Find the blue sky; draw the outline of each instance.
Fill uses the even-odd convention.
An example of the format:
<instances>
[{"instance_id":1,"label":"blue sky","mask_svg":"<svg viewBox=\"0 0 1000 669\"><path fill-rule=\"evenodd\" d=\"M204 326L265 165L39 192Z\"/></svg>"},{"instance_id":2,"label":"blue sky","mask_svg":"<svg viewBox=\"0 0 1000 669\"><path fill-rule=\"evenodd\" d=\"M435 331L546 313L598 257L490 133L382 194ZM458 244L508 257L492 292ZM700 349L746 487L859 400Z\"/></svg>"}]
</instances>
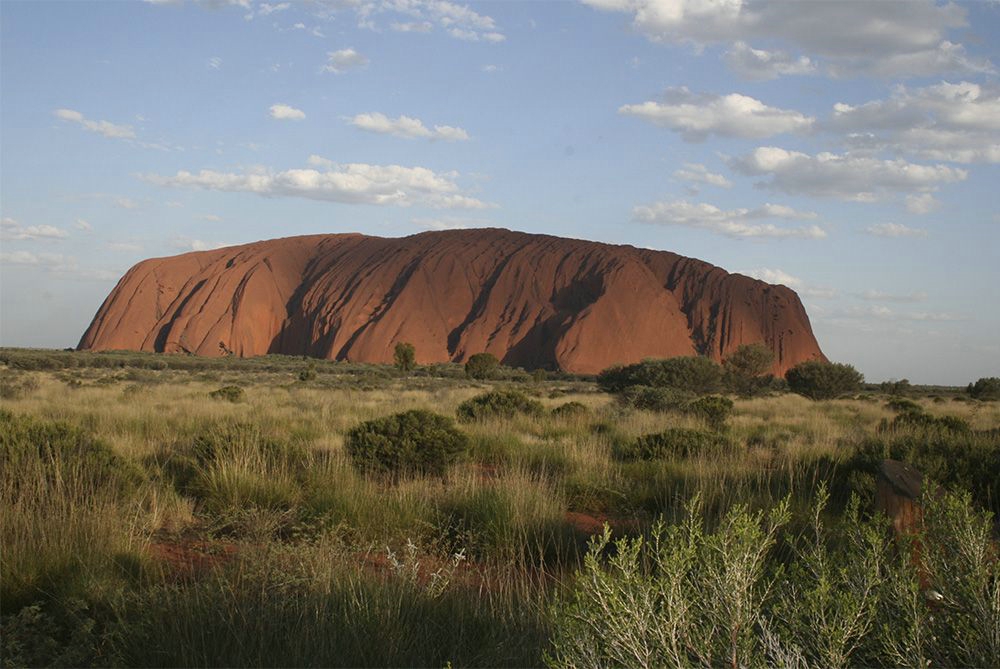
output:
<instances>
[{"instance_id":1,"label":"blue sky","mask_svg":"<svg viewBox=\"0 0 1000 669\"><path fill-rule=\"evenodd\" d=\"M125 2L4 2L0 3L0 208L0 345L72 347L121 273L143 258L298 234L352 231L394 237L440 228L493 226L669 250L796 289L805 303L822 349L834 360L853 363L872 381L905 377L915 382L960 384L1000 372L1000 206L1000 46L1000 3L738 1L734 0L609 0L465 3L436 0Z\"/></svg>"}]
</instances>

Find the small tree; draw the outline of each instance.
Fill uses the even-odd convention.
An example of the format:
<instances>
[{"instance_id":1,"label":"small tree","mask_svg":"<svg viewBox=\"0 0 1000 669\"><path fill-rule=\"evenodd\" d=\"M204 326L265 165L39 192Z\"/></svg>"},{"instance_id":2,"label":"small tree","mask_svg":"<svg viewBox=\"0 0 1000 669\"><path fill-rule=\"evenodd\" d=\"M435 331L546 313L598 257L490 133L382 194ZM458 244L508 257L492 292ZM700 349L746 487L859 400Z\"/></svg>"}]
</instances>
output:
<instances>
[{"instance_id":1,"label":"small tree","mask_svg":"<svg viewBox=\"0 0 1000 669\"><path fill-rule=\"evenodd\" d=\"M798 364L786 373L786 379L791 390L796 393L814 400L832 399L859 389L864 380L864 376L852 366L847 364L826 362L814 360Z\"/></svg>"},{"instance_id":2,"label":"small tree","mask_svg":"<svg viewBox=\"0 0 1000 669\"><path fill-rule=\"evenodd\" d=\"M764 375L769 372L774 362L774 354L770 348L761 343L740 345L725 360L723 364L726 374L727 385L740 395L751 396L758 392L767 385L768 380Z\"/></svg>"},{"instance_id":3,"label":"small tree","mask_svg":"<svg viewBox=\"0 0 1000 669\"><path fill-rule=\"evenodd\" d=\"M974 383L970 383L967 388L967 393L975 399L986 400L1000 399L1000 377L985 377L979 379Z\"/></svg>"},{"instance_id":4,"label":"small tree","mask_svg":"<svg viewBox=\"0 0 1000 669\"><path fill-rule=\"evenodd\" d=\"M394 351L394 364L396 368L405 373L410 371L416 366L415 355L415 348L413 344L404 342L397 342Z\"/></svg>"},{"instance_id":5,"label":"small tree","mask_svg":"<svg viewBox=\"0 0 1000 669\"><path fill-rule=\"evenodd\" d=\"M499 366L499 361L493 354L487 353L478 353L471 356L465 364L465 373L470 378L481 380L489 378L493 375Z\"/></svg>"}]
</instances>

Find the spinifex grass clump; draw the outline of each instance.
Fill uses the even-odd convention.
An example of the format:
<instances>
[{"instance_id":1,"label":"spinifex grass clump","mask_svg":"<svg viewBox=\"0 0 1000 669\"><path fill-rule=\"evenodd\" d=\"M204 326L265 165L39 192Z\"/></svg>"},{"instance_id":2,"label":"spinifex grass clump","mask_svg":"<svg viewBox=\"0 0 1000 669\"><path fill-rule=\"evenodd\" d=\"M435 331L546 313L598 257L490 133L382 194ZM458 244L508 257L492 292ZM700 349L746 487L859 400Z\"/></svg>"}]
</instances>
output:
<instances>
[{"instance_id":1,"label":"spinifex grass clump","mask_svg":"<svg viewBox=\"0 0 1000 669\"><path fill-rule=\"evenodd\" d=\"M245 393L242 387L232 385L227 385L209 393L209 397L219 400L223 400L231 402L241 402L245 397Z\"/></svg>"},{"instance_id":2,"label":"spinifex grass clump","mask_svg":"<svg viewBox=\"0 0 1000 669\"><path fill-rule=\"evenodd\" d=\"M496 418L511 418L518 414L535 415L541 415L544 410L541 403L516 390L499 390L485 393L472 398L460 404L457 409L457 414L460 421L467 422Z\"/></svg>"},{"instance_id":3,"label":"spinifex grass clump","mask_svg":"<svg viewBox=\"0 0 1000 669\"><path fill-rule=\"evenodd\" d=\"M448 467L468 451L469 445L468 437L456 428L452 419L424 410L413 410L365 422L350 430L345 441L346 449L355 468L362 472L388 476L395 478L411 475L430 475L443 476L447 471Z\"/></svg>"},{"instance_id":4,"label":"spinifex grass clump","mask_svg":"<svg viewBox=\"0 0 1000 669\"><path fill-rule=\"evenodd\" d=\"M134 530L137 516L147 510L137 501L145 485L143 472L131 461L118 456L108 446L79 427L0 411L0 579L0 612L6 617L37 601L49 611L49 602L58 608L70 598L87 599L140 566Z\"/></svg>"}]
</instances>

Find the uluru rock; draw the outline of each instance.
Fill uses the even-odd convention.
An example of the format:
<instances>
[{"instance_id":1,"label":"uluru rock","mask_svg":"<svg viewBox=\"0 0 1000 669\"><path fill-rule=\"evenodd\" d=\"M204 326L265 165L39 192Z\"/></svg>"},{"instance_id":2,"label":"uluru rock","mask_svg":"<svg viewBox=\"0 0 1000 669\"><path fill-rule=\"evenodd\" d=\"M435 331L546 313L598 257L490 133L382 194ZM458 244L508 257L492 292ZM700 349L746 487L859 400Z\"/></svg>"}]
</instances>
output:
<instances>
[{"instance_id":1,"label":"uluru rock","mask_svg":"<svg viewBox=\"0 0 1000 669\"><path fill-rule=\"evenodd\" d=\"M418 363L461 361L478 352L491 352L507 365L529 368L546 367L591 374L614 364L629 364L645 358L703 354L719 361L741 344L762 342L775 352L774 373L780 375L800 361L823 358L798 295L785 286L773 285L672 253L495 229L428 232L403 238L383 238L353 234L299 236L142 261L127 272L104 302L78 345L88 350L130 350L247 356L275 353L364 362L391 362L396 341L415 344Z\"/></svg>"}]
</instances>

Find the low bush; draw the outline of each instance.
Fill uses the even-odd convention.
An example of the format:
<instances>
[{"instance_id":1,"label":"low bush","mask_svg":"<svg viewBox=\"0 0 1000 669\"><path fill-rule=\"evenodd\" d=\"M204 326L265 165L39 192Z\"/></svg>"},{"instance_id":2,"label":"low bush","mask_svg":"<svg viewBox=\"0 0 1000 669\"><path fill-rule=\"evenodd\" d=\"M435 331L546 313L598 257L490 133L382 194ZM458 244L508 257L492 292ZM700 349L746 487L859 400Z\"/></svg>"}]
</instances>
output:
<instances>
[{"instance_id":1,"label":"low bush","mask_svg":"<svg viewBox=\"0 0 1000 669\"><path fill-rule=\"evenodd\" d=\"M37 378L33 375L20 373L13 371L3 370L0 374L0 399L9 400L14 400L23 398L29 396L37 390L39 386Z\"/></svg>"},{"instance_id":2,"label":"low bush","mask_svg":"<svg viewBox=\"0 0 1000 669\"><path fill-rule=\"evenodd\" d=\"M574 418L583 417L589 415L590 411L586 405L576 401L570 401L552 409L552 416L559 418Z\"/></svg>"},{"instance_id":3,"label":"low bush","mask_svg":"<svg viewBox=\"0 0 1000 669\"><path fill-rule=\"evenodd\" d=\"M833 399L859 390L864 380L863 375L850 365L813 360L800 363L788 371L785 378L791 391L814 400Z\"/></svg>"},{"instance_id":4,"label":"low bush","mask_svg":"<svg viewBox=\"0 0 1000 669\"><path fill-rule=\"evenodd\" d=\"M702 419L713 429L718 430L723 429L734 408L734 403L728 398L721 396L705 396L690 403L685 407L685 411Z\"/></svg>"},{"instance_id":5,"label":"low bush","mask_svg":"<svg viewBox=\"0 0 1000 669\"><path fill-rule=\"evenodd\" d=\"M209 397L214 399L232 402L234 403L239 402L245 399L245 393L242 387L232 385L228 385L220 388L209 393Z\"/></svg>"},{"instance_id":6,"label":"low bush","mask_svg":"<svg viewBox=\"0 0 1000 669\"><path fill-rule=\"evenodd\" d=\"M82 488L95 488L110 494L126 495L134 491L145 478L141 469L132 462L117 455L111 448L82 429L60 422L41 420L26 416L16 415L6 410L0 410L0 468L11 475L3 482L11 490L16 490L30 471L39 466L46 477L52 480L59 478ZM18 471L25 476L17 476Z\"/></svg>"},{"instance_id":7,"label":"low bush","mask_svg":"<svg viewBox=\"0 0 1000 669\"><path fill-rule=\"evenodd\" d=\"M692 393L677 389L646 386L628 386L618 393L617 400L622 406L638 410L657 412L662 413L684 409L696 396Z\"/></svg>"},{"instance_id":8,"label":"low bush","mask_svg":"<svg viewBox=\"0 0 1000 669\"><path fill-rule=\"evenodd\" d=\"M617 366L604 370L598 375L597 382L601 389L607 392L618 393L631 386L644 386L658 388L670 388L700 395L718 391L722 381L722 368L716 363L708 358L697 356L689 356L646 361L626 366Z\"/></svg>"},{"instance_id":9,"label":"low bush","mask_svg":"<svg viewBox=\"0 0 1000 669\"><path fill-rule=\"evenodd\" d=\"M914 401L903 398L896 398L888 401L885 405L886 408L898 413L909 412L923 412L922 407Z\"/></svg>"},{"instance_id":10,"label":"low bush","mask_svg":"<svg viewBox=\"0 0 1000 669\"><path fill-rule=\"evenodd\" d=\"M541 403L516 390L499 390L480 394L460 404L457 409L457 414L460 421L467 422L498 418L511 418L519 414L534 415L541 415L545 409Z\"/></svg>"},{"instance_id":11,"label":"low bush","mask_svg":"<svg viewBox=\"0 0 1000 669\"><path fill-rule=\"evenodd\" d=\"M354 467L362 472L389 476L395 479L403 476L424 474L443 476L451 464L467 453L469 446L468 437L456 428L452 419L424 410L412 410L405 412L365 422L353 428L347 433L345 445Z\"/></svg>"},{"instance_id":12,"label":"low bush","mask_svg":"<svg viewBox=\"0 0 1000 669\"><path fill-rule=\"evenodd\" d=\"M683 428L671 428L662 432L644 435L630 441L622 441L612 445L612 456L620 461L652 460L666 458L686 458L702 455L720 450L724 442L717 436L707 432Z\"/></svg>"},{"instance_id":13,"label":"low bush","mask_svg":"<svg viewBox=\"0 0 1000 669\"><path fill-rule=\"evenodd\" d=\"M917 410L907 410L899 413L891 422L883 418L876 431L908 429L927 431L932 430L940 430L962 434L967 434L971 432L971 428L965 420L951 416L936 417L918 408Z\"/></svg>"}]
</instances>

